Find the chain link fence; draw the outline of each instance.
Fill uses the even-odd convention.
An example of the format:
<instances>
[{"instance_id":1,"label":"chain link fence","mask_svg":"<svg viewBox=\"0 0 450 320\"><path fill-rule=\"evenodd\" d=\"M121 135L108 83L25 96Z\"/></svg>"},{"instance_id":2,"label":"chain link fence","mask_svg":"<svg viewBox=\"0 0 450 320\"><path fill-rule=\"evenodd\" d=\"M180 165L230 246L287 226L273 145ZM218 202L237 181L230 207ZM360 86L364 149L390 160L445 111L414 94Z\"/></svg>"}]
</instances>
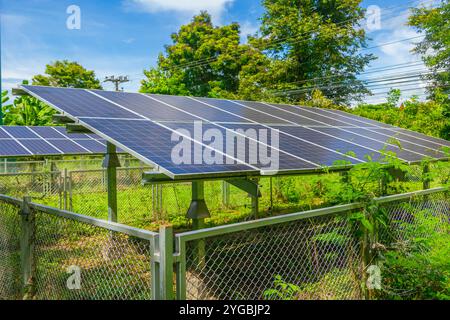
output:
<instances>
[{"instance_id":1,"label":"chain link fence","mask_svg":"<svg viewBox=\"0 0 450 320\"><path fill-rule=\"evenodd\" d=\"M35 242L36 274L33 299L48 300L140 300L151 299L151 254L149 241L73 220L58 217L35 211L36 217L36 238ZM79 275L79 280L75 279Z\"/></svg>"},{"instance_id":2,"label":"chain link fence","mask_svg":"<svg viewBox=\"0 0 450 320\"><path fill-rule=\"evenodd\" d=\"M16 299L20 298L21 292L20 242L20 219L18 206L7 202L0 202L0 299Z\"/></svg>"},{"instance_id":3,"label":"chain link fence","mask_svg":"<svg viewBox=\"0 0 450 320\"><path fill-rule=\"evenodd\" d=\"M152 299L152 271L155 233L108 222L77 214L7 197L1 195L0 204L0 299L20 299L55 300L144 300Z\"/></svg>"},{"instance_id":4,"label":"chain link fence","mask_svg":"<svg viewBox=\"0 0 450 320\"><path fill-rule=\"evenodd\" d=\"M367 266L363 261L362 238L358 237L356 226L352 221L355 213L364 211L364 204L353 204L264 219L256 221L178 234L177 238L181 259L177 271L182 279L178 285L179 297L183 299L249 299L253 300L262 299L359 299L364 298L363 281ZM433 217L440 221L437 226L450 223L450 196L447 190L441 189L376 199L378 204L387 216L389 221L386 227L379 231L380 245L384 247L395 247L401 242L413 241L411 235L420 236L420 226L418 213L426 213L426 219Z\"/></svg>"},{"instance_id":5,"label":"chain link fence","mask_svg":"<svg viewBox=\"0 0 450 320\"><path fill-rule=\"evenodd\" d=\"M331 172L319 175L261 177L258 183L262 196L259 200L259 211L257 216L253 210L251 197L245 192L223 181L205 181L205 199L212 216L205 221L207 227L253 220L254 219L330 206L342 203L336 196L335 186L341 185L345 175ZM0 193L16 197L31 195L36 202L102 219L107 219L107 185L105 169L100 168L100 159L90 159L82 163L96 163L97 169L79 170L64 169L59 171L0 174ZM148 167L126 167L140 162L132 160L126 161L122 160L125 166L117 170L118 222L133 226L156 231L161 224L170 223L179 231L191 229L190 220L185 216L191 201L191 183L178 183L142 185L142 173L152 169ZM414 165L389 184L386 194L398 194L423 189L423 168L419 165ZM431 183L429 187L436 187L448 183L450 176L450 165L446 163L432 163L430 167ZM380 186L378 182L366 183L366 193L380 195ZM81 166L80 161L63 160L71 166ZM55 168L61 168L65 165L57 164ZM353 177L354 182L359 178Z\"/></svg>"},{"instance_id":6,"label":"chain link fence","mask_svg":"<svg viewBox=\"0 0 450 320\"><path fill-rule=\"evenodd\" d=\"M358 244L352 237L353 230L347 223L344 217L326 216L280 224L189 242L186 247L186 298L196 300L210 299L257 300L267 298L275 298L272 293L265 291L274 286L274 277L278 277L287 283L300 285L299 299L357 299L362 297L356 271L360 264Z\"/></svg>"}]
</instances>

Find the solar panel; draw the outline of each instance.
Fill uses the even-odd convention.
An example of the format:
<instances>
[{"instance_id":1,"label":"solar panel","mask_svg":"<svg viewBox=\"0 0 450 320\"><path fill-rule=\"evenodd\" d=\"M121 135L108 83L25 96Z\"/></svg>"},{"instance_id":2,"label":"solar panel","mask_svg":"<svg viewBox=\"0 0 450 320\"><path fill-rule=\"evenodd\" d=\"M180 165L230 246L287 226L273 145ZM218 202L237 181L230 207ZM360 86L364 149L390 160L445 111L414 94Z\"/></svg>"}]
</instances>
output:
<instances>
[{"instance_id":1,"label":"solar panel","mask_svg":"<svg viewBox=\"0 0 450 320\"><path fill-rule=\"evenodd\" d=\"M153 120L160 121L193 121L197 118L193 116L168 107L162 103L149 98L141 94L105 91L97 90L92 90L93 92L118 104L125 104L128 108Z\"/></svg>"},{"instance_id":2,"label":"solar panel","mask_svg":"<svg viewBox=\"0 0 450 320\"><path fill-rule=\"evenodd\" d=\"M269 114L262 113L258 111L249 108L245 108L238 104L232 101L206 98L194 98L197 100L209 104L226 111L234 114L243 118L251 119L253 121L263 124L282 124L289 125L289 122L276 117Z\"/></svg>"},{"instance_id":3,"label":"solar panel","mask_svg":"<svg viewBox=\"0 0 450 320\"><path fill-rule=\"evenodd\" d=\"M429 144L425 142L419 140L413 141L402 135L389 130L383 129L375 129L353 128L347 129L352 132L353 132L373 138L381 141L385 141L385 143L398 143L401 148L415 152L420 154L424 156L433 157L445 157L445 154ZM397 140L394 142L391 140Z\"/></svg>"},{"instance_id":4,"label":"solar panel","mask_svg":"<svg viewBox=\"0 0 450 320\"><path fill-rule=\"evenodd\" d=\"M104 154L106 151L106 142L98 136L93 134L67 134L65 127L23 126L0 126L0 157L22 157L41 156L45 155L48 156L70 154L70 155L99 154ZM116 152L123 153L123 150L118 149Z\"/></svg>"},{"instance_id":5,"label":"solar panel","mask_svg":"<svg viewBox=\"0 0 450 320\"><path fill-rule=\"evenodd\" d=\"M200 117L212 122L249 122L238 115L225 112L218 109L215 109L187 97L174 96L160 95L149 95L149 96L162 102L166 103L166 107L173 106L179 108L187 113L195 116Z\"/></svg>"},{"instance_id":6,"label":"solar panel","mask_svg":"<svg viewBox=\"0 0 450 320\"><path fill-rule=\"evenodd\" d=\"M29 156L33 154L29 151L28 151L16 141L11 139L0 140L1 147L0 150L0 156L20 155L25 156Z\"/></svg>"},{"instance_id":7,"label":"solar panel","mask_svg":"<svg viewBox=\"0 0 450 320\"><path fill-rule=\"evenodd\" d=\"M2 128L14 138L20 139L21 138L32 139L36 139L40 137L34 133L26 127L22 126L6 126Z\"/></svg>"},{"instance_id":8,"label":"solar panel","mask_svg":"<svg viewBox=\"0 0 450 320\"><path fill-rule=\"evenodd\" d=\"M227 173L228 171L241 172L254 172L258 170L242 163L235 163L229 160L233 164L227 164L227 156L221 157L224 164L219 164L209 165L203 161L199 163L195 163L196 151L203 155L205 151L205 147L198 143L191 141L192 145L190 157L194 163L190 164L180 164L172 162L172 157L173 145L167 142L172 141L172 137L176 137L174 131L156 124L151 121L144 121L134 120L126 121L106 119L84 119L83 122L90 127L94 128L103 134L109 137L109 139L124 150L138 154L140 159L150 164L159 166L163 169L173 174L178 175L198 174L207 173Z\"/></svg>"},{"instance_id":9,"label":"solar panel","mask_svg":"<svg viewBox=\"0 0 450 320\"><path fill-rule=\"evenodd\" d=\"M63 153L44 140L36 139L18 139L18 141L35 155L50 155L54 154L56 155L61 154Z\"/></svg>"},{"instance_id":10,"label":"solar panel","mask_svg":"<svg viewBox=\"0 0 450 320\"><path fill-rule=\"evenodd\" d=\"M61 139L65 138L64 135L58 132L59 127L32 127L30 129L41 137L45 139ZM60 128L63 129L65 132L65 128Z\"/></svg>"},{"instance_id":11,"label":"solar panel","mask_svg":"<svg viewBox=\"0 0 450 320\"><path fill-rule=\"evenodd\" d=\"M113 108L113 104L93 95L86 91L78 89L67 89L62 90L58 88L39 86L34 86L35 90L38 90L39 94L38 98L41 100L54 107L59 111L64 112L76 117L82 116L89 117L102 117L106 114L112 118L136 118L136 116L132 113L119 108Z\"/></svg>"},{"instance_id":12,"label":"solar panel","mask_svg":"<svg viewBox=\"0 0 450 320\"><path fill-rule=\"evenodd\" d=\"M248 160L252 157L248 148L269 149L269 154L278 153L279 171L292 172L308 171L334 165L336 161L345 160L354 164L366 161L368 155L377 160L381 158L380 150L384 149L396 153L400 159L406 162L419 162L426 156L441 160L447 156L438 150L442 146L450 146L450 142L417 134L371 120L362 118L339 111L268 103L133 93L111 92L95 90L52 88L29 86L23 86L24 90L41 99L93 131L100 136L147 163L158 166L171 177L219 174L226 175L264 173L268 166L259 159L255 164ZM174 163L173 153L180 131L194 148L185 152L191 159L209 152L223 161L209 162L202 158L200 163ZM222 136L239 131L238 135L245 143L227 151L223 142L205 139L204 133L213 130ZM279 143L275 146L252 135L251 130L269 132L269 136L278 132ZM79 147L90 148L85 140L77 136ZM201 122L204 130L196 136L195 125ZM401 142L401 148L392 141L392 136ZM237 156L239 150L245 153L243 159Z\"/></svg>"}]
</instances>

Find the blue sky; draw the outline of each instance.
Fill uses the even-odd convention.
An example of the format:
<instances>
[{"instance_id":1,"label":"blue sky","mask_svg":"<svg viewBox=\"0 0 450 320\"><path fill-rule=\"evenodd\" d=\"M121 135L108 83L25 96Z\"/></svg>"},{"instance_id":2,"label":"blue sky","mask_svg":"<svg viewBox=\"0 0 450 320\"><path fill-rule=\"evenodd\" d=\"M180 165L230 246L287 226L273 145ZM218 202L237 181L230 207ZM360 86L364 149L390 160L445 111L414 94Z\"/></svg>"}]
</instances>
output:
<instances>
[{"instance_id":1,"label":"blue sky","mask_svg":"<svg viewBox=\"0 0 450 320\"><path fill-rule=\"evenodd\" d=\"M138 91L143 69L155 65L157 56L163 49L164 44L170 43L170 34L177 31L180 25L188 22L194 14L203 9L210 11L216 24L226 24L235 21L241 23L243 35L255 32L258 28L259 19L263 12L260 0L76 0L0 0L2 32L1 54L2 60L2 86L8 89L20 83L22 79L29 79L34 75L43 72L47 63L59 59L66 59L78 61L87 68L95 70L100 80L109 75L129 75L133 82L124 85L125 91ZM377 46L390 42L417 36L416 32L405 25L408 6L433 2L425 0L413 1L401 0L391 1L363 1L363 7L374 5L381 7L381 29L368 32L371 39L368 46ZM410 40L372 49L365 51L374 53L380 58L370 66L379 67L415 61L419 59L409 52L413 45ZM81 30L68 30L65 23L70 15L65 12L70 5L78 5L81 10ZM105 89L111 89L111 85L105 85ZM408 91L407 96L415 92ZM408 71L402 68L401 72Z\"/></svg>"}]
</instances>

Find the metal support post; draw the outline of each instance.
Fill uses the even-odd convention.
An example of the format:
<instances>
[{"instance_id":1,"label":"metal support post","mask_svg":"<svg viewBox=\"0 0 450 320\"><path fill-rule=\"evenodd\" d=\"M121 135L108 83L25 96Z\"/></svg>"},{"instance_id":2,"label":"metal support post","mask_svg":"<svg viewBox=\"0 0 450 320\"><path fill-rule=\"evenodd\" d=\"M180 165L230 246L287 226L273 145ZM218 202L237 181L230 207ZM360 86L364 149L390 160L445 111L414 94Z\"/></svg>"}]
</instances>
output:
<instances>
[{"instance_id":1,"label":"metal support post","mask_svg":"<svg viewBox=\"0 0 450 320\"><path fill-rule=\"evenodd\" d=\"M26 299L32 297L33 295L34 288L33 288L35 276L34 245L35 241L35 218L34 214L28 205L31 201L31 197L25 197L23 200L22 207L20 211L21 219L21 228L20 247L21 257L22 277L24 292L24 298Z\"/></svg>"},{"instance_id":2,"label":"metal support post","mask_svg":"<svg viewBox=\"0 0 450 320\"><path fill-rule=\"evenodd\" d=\"M113 222L117 222L117 167L120 167L120 162L117 155L116 150L116 146L107 141L107 152L104 159L103 163L103 167L106 168L107 176L107 182L108 204L108 220Z\"/></svg>"},{"instance_id":3,"label":"metal support post","mask_svg":"<svg viewBox=\"0 0 450 320\"><path fill-rule=\"evenodd\" d=\"M173 248L174 244L173 237L173 230L171 226L161 226L159 230L159 234L156 240L153 244L155 250L152 261L152 295L154 300L174 300L174 287L173 283L174 279Z\"/></svg>"}]
</instances>

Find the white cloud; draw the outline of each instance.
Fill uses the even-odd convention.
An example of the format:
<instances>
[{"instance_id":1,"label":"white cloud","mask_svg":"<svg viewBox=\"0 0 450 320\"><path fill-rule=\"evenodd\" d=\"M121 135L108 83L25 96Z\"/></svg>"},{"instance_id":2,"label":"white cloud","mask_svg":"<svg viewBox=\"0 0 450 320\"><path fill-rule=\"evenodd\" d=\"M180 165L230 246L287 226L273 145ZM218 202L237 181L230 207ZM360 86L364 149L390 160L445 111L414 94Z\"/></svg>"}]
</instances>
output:
<instances>
[{"instance_id":1,"label":"white cloud","mask_svg":"<svg viewBox=\"0 0 450 320\"><path fill-rule=\"evenodd\" d=\"M191 15L196 14L203 10L207 10L211 14L214 19L220 20L221 15L229 4L230 4L235 0L124 0L127 7L145 11L150 13L165 12L174 12Z\"/></svg>"},{"instance_id":2,"label":"white cloud","mask_svg":"<svg viewBox=\"0 0 450 320\"><path fill-rule=\"evenodd\" d=\"M413 63L411 66L405 65L404 67L393 70L387 70L368 75L367 77L388 78L410 74L419 74L427 70L423 63L420 62L420 56L415 55L412 50L421 39L416 31L407 25L408 18L410 14L409 9L398 13L397 15L387 14L383 16L383 11L381 18L381 30L374 31L368 34L373 40L368 47L376 47L371 51L379 58L370 66L376 68L398 64ZM401 85L392 83L393 88L403 89L402 101L414 95L424 95L426 83L418 78L417 81ZM376 103L385 101L384 92L390 91L387 86L382 89L373 89L374 96L368 96L366 102ZM377 85L389 84L385 82L378 82Z\"/></svg>"},{"instance_id":3,"label":"white cloud","mask_svg":"<svg viewBox=\"0 0 450 320\"><path fill-rule=\"evenodd\" d=\"M244 21L241 25L241 41L245 43L247 40L247 36L255 34L258 31L259 27L259 26L252 23L248 21Z\"/></svg>"}]
</instances>

